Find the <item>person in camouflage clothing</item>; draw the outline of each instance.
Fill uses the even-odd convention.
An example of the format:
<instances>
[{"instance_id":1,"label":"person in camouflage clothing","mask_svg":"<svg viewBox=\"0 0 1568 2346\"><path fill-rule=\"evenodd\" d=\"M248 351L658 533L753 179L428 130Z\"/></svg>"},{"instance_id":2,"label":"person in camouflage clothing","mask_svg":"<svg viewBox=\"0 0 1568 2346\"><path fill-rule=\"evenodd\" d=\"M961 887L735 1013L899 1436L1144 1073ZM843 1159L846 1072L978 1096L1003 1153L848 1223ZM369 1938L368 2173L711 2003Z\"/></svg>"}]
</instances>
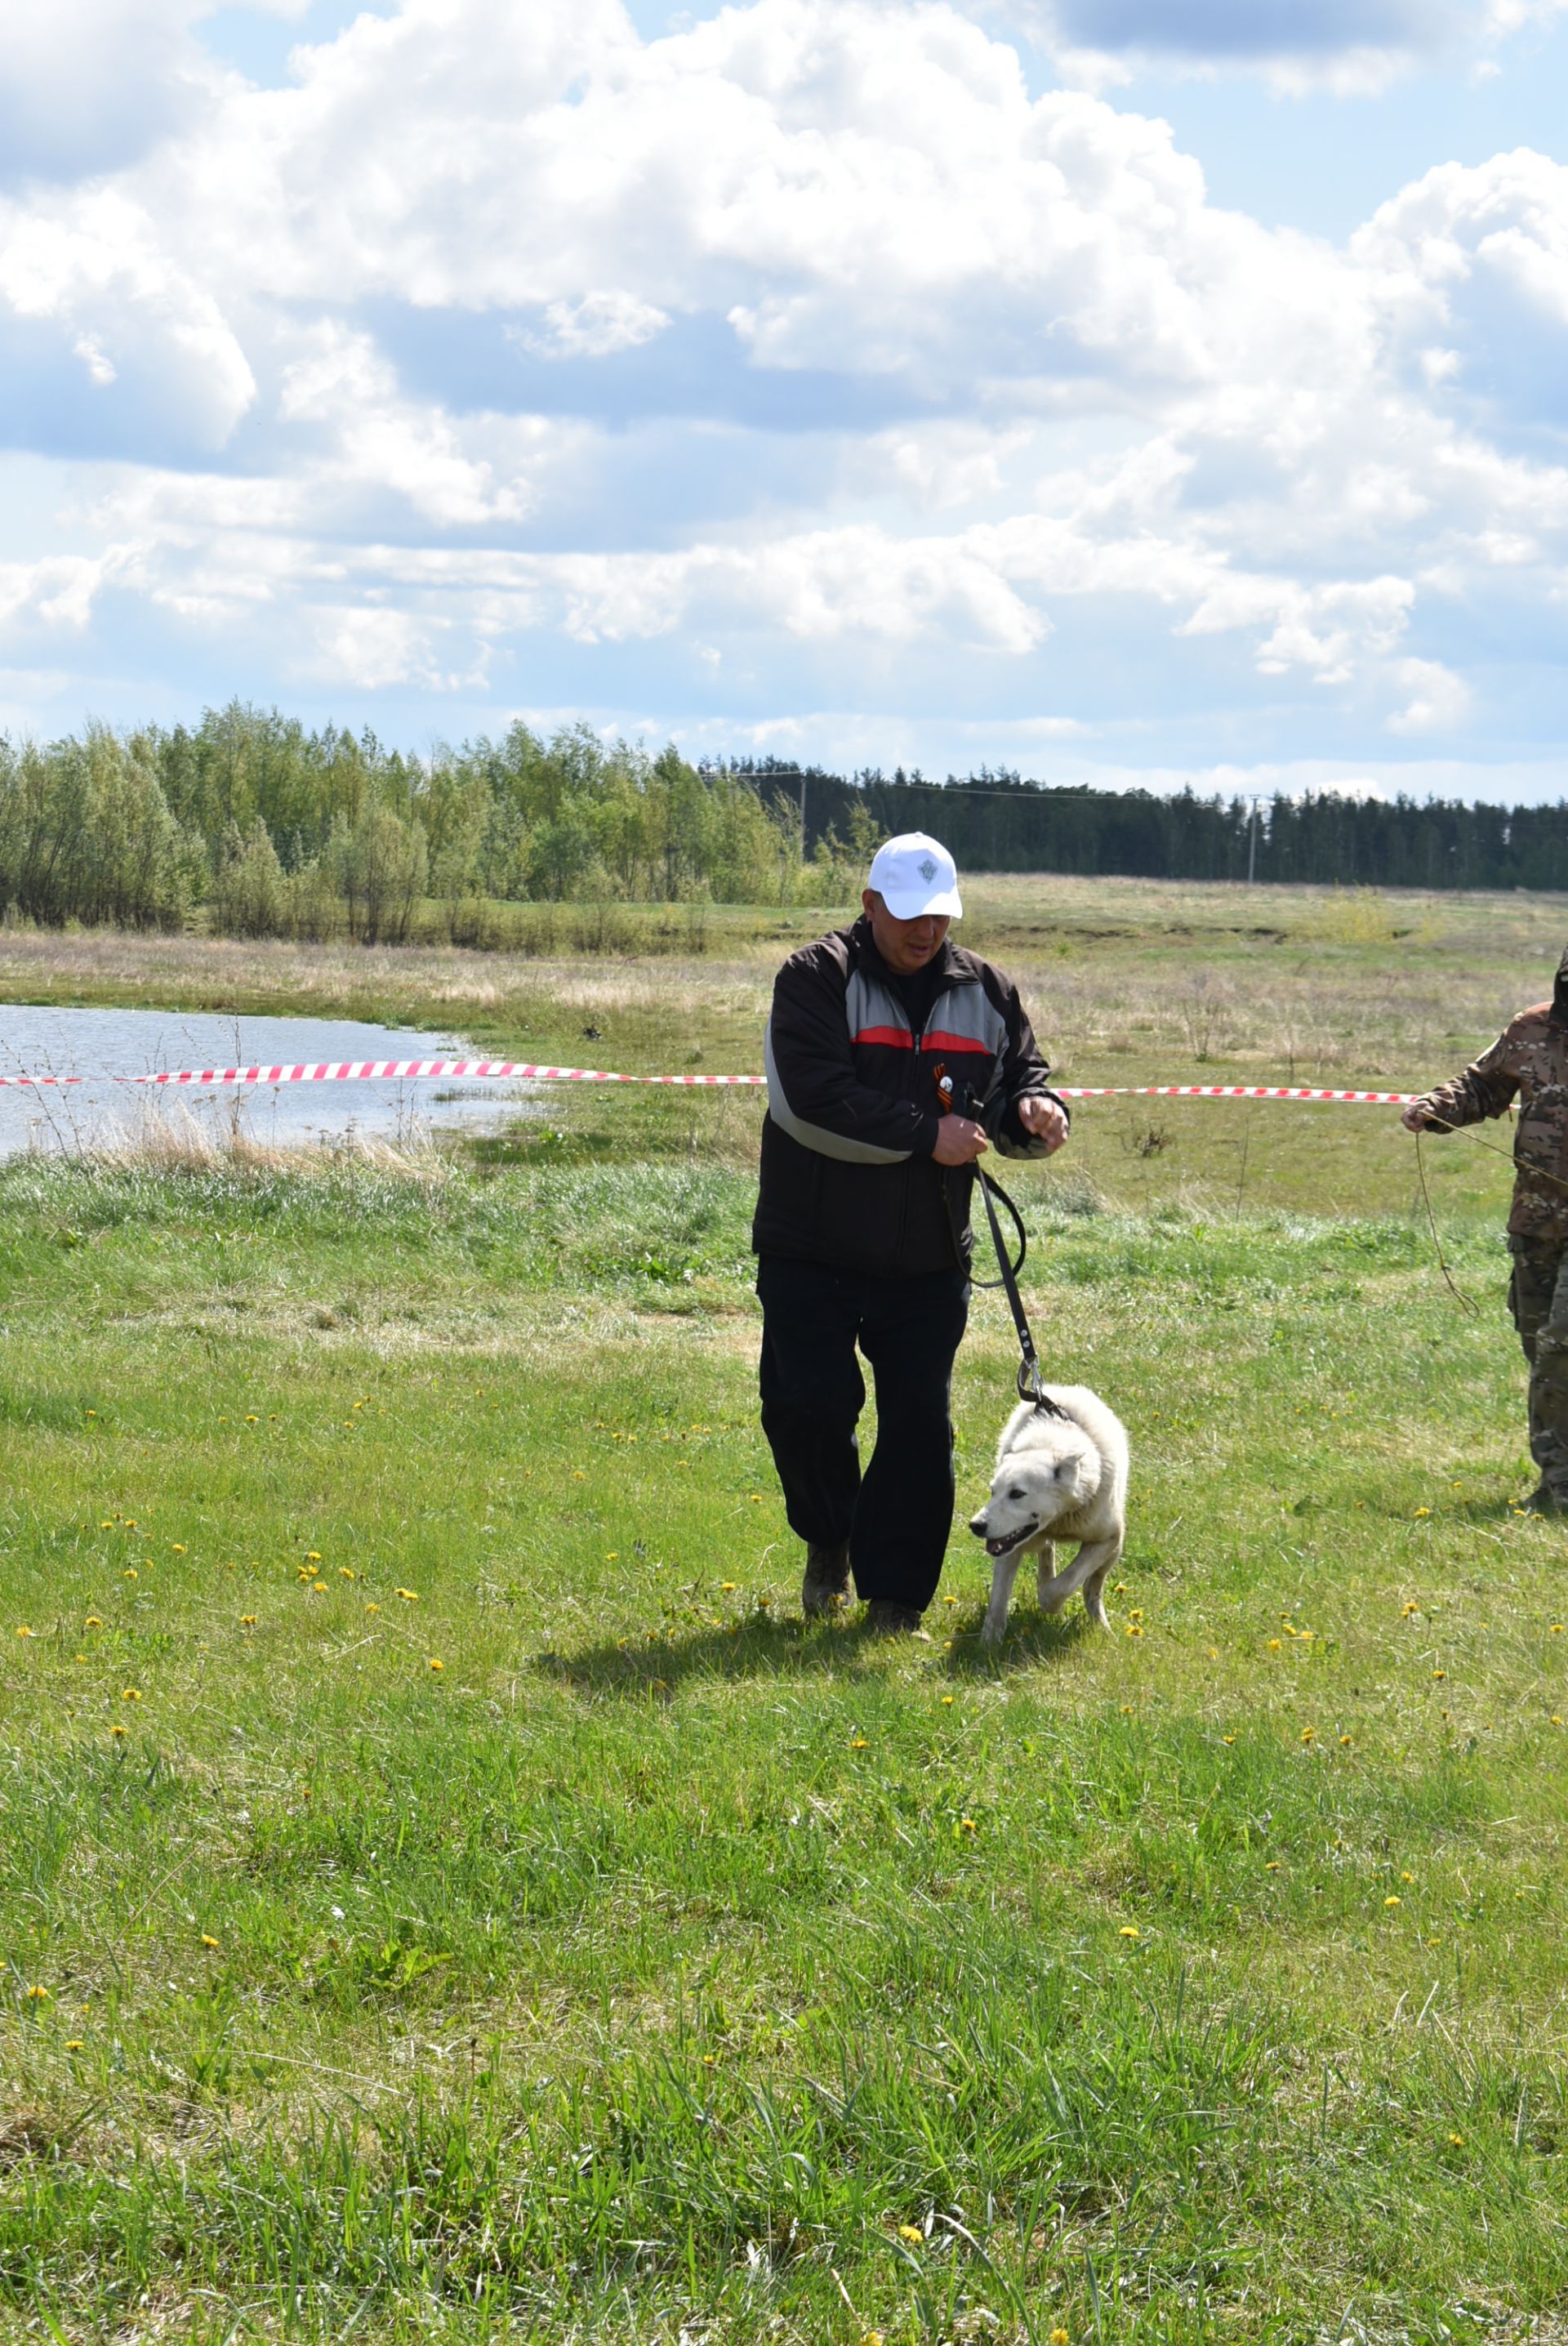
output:
<instances>
[{"instance_id":1,"label":"person in camouflage clothing","mask_svg":"<svg viewBox=\"0 0 1568 2346\"><path fill-rule=\"evenodd\" d=\"M1519 1111L1514 1144L1516 1177L1507 1237L1513 1265L1510 1289L1510 1307L1530 1369L1529 1423L1531 1450L1542 1481L1527 1504L1537 1513L1568 1515L1568 955L1566 951L1556 974L1553 1000L1519 1013L1488 1050L1461 1075L1404 1108L1402 1121L1410 1130L1440 1132L1501 1117L1517 1099Z\"/></svg>"}]
</instances>

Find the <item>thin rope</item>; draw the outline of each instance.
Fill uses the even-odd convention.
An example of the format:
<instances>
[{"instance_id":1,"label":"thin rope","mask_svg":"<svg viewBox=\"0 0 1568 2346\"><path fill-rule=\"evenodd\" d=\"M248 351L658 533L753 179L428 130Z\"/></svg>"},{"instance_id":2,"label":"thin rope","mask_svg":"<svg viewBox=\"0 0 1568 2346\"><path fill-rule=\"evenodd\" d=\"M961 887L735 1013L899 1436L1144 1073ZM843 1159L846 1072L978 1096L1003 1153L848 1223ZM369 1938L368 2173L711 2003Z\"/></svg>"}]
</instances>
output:
<instances>
[{"instance_id":1,"label":"thin rope","mask_svg":"<svg viewBox=\"0 0 1568 2346\"><path fill-rule=\"evenodd\" d=\"M1422 1149L1423 1133L1419 1128L1415 1134L1417 1168L1422 1198L1438 1267L1450 1290L1463 1310L1473 1316L1479 1308L1457 1285L1444 1255L1436 1223L1426 1177Z\"/></svg>"},{"instance_id":2,"label":"thin rope","mask_svg":"<svg viewBox=\"0 0 1568 2346\"><path fill-rule=\"evenodd\" d=\"M1462 1137L1472 1145L1494 1154L1518 1168L1523 1168L1568 1193L1568 1181L1532 1157L1511 1150L1505 1150L1484 1139L1472 1129L1450 1124L1441 1117L1433 1117L1431 1122L1450 1135ZM1418 1130L1418 1144L1421 1134Z\"/></svg>"}]
</instances>

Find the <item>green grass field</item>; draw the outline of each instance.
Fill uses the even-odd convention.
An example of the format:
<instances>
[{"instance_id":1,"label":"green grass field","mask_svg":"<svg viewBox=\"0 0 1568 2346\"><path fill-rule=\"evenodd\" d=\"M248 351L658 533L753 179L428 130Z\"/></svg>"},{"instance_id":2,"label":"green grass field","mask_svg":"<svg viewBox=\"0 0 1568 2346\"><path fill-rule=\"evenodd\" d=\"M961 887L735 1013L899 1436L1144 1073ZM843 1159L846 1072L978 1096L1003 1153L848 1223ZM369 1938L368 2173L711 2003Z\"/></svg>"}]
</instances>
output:
<instances>
[{"instance_id":1,"label":"green grass field","mask_svg":"<svg viewBox=\"0 0 1568 2346\"><path fill-rule=\"evenodd\" d=\"M584 1096L477 1158L373 1166L15 1164L1 1172L0 2336L63 2340L831 2341L1525 2341L1568 2335L1568 2076L1563 2052L1568 1536L1525 1516L1522 1367L1502 1306L1504 1165L1460 1138L1424 1152L1461 1311L1434 1266L1407 1137L1376 1110L1086 1103L1063 1159L1014 1172L1033 1238L1028 1294L1052 1370L1103 1389L1133 1433L1132 1528L1108 1638L1020 1606L998 1655L977 1645L985 1562L960 1525L927 1647L867 1645L852 1624L802 1625L798 1566L755 1418L748 1219L755 1105L736 1098ZM1547 985L1562 933L1550 899L1450 904L1207 892L1161 892L1083 883L1029 933L1019 882L974 923L1024 974L1044 1038L1076 1080L1283 1076L1288 1027L1299 1080L1429 1081ZM232 948L5 938L0 975L15 999L216 994L419 1017L506 1047L625 1066L756 1065L756 1014L783 939L759 927L707 966L319 958L312 983L266 947L242 984ZM960 1367L960 1503L978 1501L1012 1385L1011 1331L999 1298L979 1298Z\"/></svg>"}]
</instances>

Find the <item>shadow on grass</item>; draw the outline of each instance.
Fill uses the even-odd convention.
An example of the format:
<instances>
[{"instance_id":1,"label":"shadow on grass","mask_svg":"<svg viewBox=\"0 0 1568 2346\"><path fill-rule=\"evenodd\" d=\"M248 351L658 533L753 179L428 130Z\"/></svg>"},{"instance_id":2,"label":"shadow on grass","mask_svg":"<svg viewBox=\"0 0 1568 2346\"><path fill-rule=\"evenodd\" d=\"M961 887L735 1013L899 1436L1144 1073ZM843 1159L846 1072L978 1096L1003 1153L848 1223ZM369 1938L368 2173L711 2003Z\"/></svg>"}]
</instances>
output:
<instances>
[{"instance_id":1,"label":"shadow on grass","mask_svg":"<svg viewBox=\"0 0 1568 2346\"><path fill-rule=\"evenodd\" d=\"M1434 1510L1434 1518L1451 1515L1455 1520L1470 1523L1485 1524L1511 1520L1532 1522L1554 1520L1527 1512L1516 1494L1491 1500L1465 1500L1458 1502L1451 1507L1445 1505Z\"/></svg>"},{"instance_id":2,"label":"shadow on grass","mask_svg":"<svg viewBox=\"0 0 1568 2346\"><path fill-rule=\"evenodd\" d=\"M1060 1658L1091 1628L1084 1614L1056 1617L1026 1611L1014 1616L1003 1642L994 1648L980 1642L978 1610L968 1617L954 1615L950 1628L932 1621L932 1643L872 1636L859 1618L820 1623L796 1618L748 1619L738 1628L697 1627L642 1640L601 1640L567 1652L547 1651L535 1657L535 1668L582 1693L671 1700L677 1688L690 1679L739 1681L817 1673L851 1680L877 1674L891 1661L916 1656L947 1677L986 1680Z\"/></svg>"}]
</instances>

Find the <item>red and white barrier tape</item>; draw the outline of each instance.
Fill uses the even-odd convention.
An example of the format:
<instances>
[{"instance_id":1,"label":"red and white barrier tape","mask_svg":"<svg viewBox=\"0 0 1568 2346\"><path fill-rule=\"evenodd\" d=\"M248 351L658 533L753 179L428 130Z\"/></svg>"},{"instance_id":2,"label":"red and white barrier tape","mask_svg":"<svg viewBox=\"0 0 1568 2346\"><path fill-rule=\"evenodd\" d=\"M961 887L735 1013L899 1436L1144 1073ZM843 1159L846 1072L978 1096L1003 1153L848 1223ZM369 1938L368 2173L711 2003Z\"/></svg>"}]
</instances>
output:
<instances>
[{"instance_id":1,"label":"red and white barrier tape","mask_svg":"<svg viewBox=\"0 0 1568 2346\"><path fill-rule=\"evenodd\" d=\"M1393 1106L1410 1105L1422 1096L1384 1091L1297 1086L1266 1086L1169 1085L1136 1086L1055 1086L1065 1098L1093 1098L1109 1096L1254 1098L1302 1100Z\"/></svg>"},{"instance_id":2,"label":"red and white barrier tape","mask_svg":"<svg viewBox=\"0 0 1568 2346\"><path fill-rule=\"evenodd\" d=\"M159 1072L129 1076L0 1075L0 1086L60 1087L97 1080L203 1088L340 1081L443 1078L584 1082L592 1084L699 1087L758 1087L767 1083L761 1075L634 1075L509 1061L445 1059L296 1064ZM1420 1096L1388 1091L1299 1086L1164 1085L1158 1086L1057 1086L1062 1096L1074 1099L1117 1096L1306 1100L1386 1106L1406 1106Z\"/></svg>"}]
</instances>

